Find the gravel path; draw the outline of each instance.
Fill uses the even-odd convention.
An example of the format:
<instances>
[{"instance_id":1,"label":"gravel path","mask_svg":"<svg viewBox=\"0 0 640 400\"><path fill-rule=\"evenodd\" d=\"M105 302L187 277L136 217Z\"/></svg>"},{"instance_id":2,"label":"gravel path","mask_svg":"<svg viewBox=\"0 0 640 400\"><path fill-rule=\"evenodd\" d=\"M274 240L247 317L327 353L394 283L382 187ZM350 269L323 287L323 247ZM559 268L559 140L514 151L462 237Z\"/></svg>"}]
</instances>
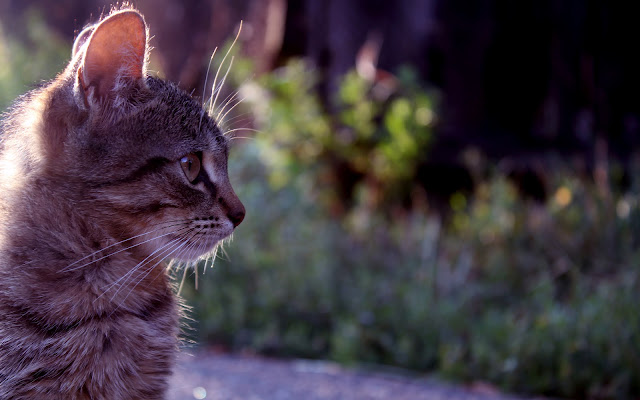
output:
<instances>
[{"instance_id":1,"label":"gravel path","mask_svg":"<svg viewBox=\"0 0 640 400\"><path fill-rule=\"evenodd\" d=\"M184 354L180 357L179 365L171 382L169 400L191 400L195 399L222 400L375 400L383 399L410 400L516 400L520 398L492 392L488 387L478 390L457 387L430 379L414 378L397 374L364 372L341 367L335 364L326 362L301 360L288 361L230 355L207 352L201 352L191 356Z\"/></svg>"}]
</instances>

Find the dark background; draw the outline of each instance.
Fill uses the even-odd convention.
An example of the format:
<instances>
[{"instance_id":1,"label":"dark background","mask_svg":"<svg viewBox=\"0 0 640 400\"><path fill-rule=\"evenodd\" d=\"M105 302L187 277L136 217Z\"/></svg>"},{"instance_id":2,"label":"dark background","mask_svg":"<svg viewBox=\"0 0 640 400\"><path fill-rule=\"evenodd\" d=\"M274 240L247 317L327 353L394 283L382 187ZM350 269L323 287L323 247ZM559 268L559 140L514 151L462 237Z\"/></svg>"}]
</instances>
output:
<instances>
[{"instance_id":1,"label":"dark background","mask_svg":"<svg viewBox=\"0 0 640 400\"><path fill-rule=\"evenodd\" d=\"M294 56L307 56L319 67L323 79L318 89L328 100L340 76L355 66L358 55L368 38L379 44L378 69L394 74L400 66L410 65L418 71L421 78L441 91L442 99L437 148L430 161L455 162L461 150L473 145L492 158L533 156L550 150L565 155L580 155L588 165L592 160L599 137L608 147L609 153L624 161L632 154L638 142L640 125L640 67L634 44L640 36L640 25L635 20L640 11L640 2L581 1L417 0L384 1L380 0L327 1L303 0L180 1L172 0L141 1L133 2L145 15L154 36L151 44L161 49L160 66L165 75L188 89L201 88L205 72L201 64L215 47L232 36L239 20L245 21L244 52L256 62L257 71L268 71ZM0 6L0 19L11 35L21 35L21 16L28 8L36 6L43 10L47 23L69 41L88 22L95 21L104 10L108 11L108 2L71 0L52 2L5 0Z\"/></svg>"}]
</instances>

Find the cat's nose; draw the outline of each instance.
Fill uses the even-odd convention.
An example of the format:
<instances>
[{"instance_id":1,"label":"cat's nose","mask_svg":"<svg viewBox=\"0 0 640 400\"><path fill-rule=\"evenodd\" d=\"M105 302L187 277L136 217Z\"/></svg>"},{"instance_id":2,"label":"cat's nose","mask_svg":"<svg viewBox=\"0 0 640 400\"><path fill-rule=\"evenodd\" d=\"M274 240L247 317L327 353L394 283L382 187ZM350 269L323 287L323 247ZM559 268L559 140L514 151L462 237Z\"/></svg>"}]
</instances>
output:
<instances>
[{"instance_id":1,"label":"cat's nose","mask_svg":"<svg viewBox=\"0 0 640 400\"><path fill-rule=\"evenodd\" d=\"M244 206L229 184L228 185L228 190L222 191L222 196L218 198L218 202L223 206L223 210L226 211L226 215L235 228L244 220L246 212Z\"/></svg>"},{"instance_id":2,"label":"cat's nose","mask_svg":"<svg viewBox=\"0 0 640 400\"><path fill-rule=\"evenodd\" d=\"M234 226L234 228L238 226L244 219L246 212L244 206L241 204L238 205L240 206L232 210L230 210L227 216Z\"/></svg>"}]
</instances>

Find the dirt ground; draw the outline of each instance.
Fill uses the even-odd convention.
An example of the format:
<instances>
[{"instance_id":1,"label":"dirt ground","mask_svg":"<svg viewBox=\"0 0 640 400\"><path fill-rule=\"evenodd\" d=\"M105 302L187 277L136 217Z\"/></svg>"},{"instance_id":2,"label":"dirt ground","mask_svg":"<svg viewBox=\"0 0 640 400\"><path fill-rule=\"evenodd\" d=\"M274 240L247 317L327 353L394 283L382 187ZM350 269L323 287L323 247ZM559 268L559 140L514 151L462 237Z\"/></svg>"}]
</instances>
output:
<instances>
[{"instance_id":1,"label":"dirt ground","mask_svg":"<svg viewBox=\"0 0 640 400\"><path fill-rule=\"evenodd\" d=\"M276 360L250 356L242 356L205 352L197 352L189 355L184 352L180 357L178 368L171 381L169 400L190 400L194 399L223 400L375 400L383 399L404 400L515 400L524 398L500 393L488 385L477 384L471 387L458 387L428 378L416 377L398 373L376 372L345 368L330 362L299 360Z\"/></svg>"}]
</instances>

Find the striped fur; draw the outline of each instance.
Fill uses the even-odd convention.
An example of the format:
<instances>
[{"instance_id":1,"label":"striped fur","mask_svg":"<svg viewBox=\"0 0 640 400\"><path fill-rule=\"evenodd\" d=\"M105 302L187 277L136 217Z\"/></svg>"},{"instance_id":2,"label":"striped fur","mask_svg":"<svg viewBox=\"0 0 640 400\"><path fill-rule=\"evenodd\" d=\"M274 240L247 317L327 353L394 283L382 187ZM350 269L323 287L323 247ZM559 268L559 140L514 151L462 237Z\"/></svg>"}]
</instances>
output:
<instances>
[{"instance_id":1,"label":"striped fur","mask_svg":"<svg viewBox=\"0 0 640 400\"><path fill-rule=\"evenodd\" d=\"M227 175L227 139L199 103L173 85L146 74L148 28L138 11L127 8L118 10L79 34L69 66L49 84L20 98L3 118L0 148L0 368L0 399L163 399L177 348L180 303L172 290L163 259L171 258L190 260L212 251L244 219L244 207L233 191ZM196 179L189 181L181 163L187 154L196 154L202 164Z\"/></svg>"}]
</instances>

